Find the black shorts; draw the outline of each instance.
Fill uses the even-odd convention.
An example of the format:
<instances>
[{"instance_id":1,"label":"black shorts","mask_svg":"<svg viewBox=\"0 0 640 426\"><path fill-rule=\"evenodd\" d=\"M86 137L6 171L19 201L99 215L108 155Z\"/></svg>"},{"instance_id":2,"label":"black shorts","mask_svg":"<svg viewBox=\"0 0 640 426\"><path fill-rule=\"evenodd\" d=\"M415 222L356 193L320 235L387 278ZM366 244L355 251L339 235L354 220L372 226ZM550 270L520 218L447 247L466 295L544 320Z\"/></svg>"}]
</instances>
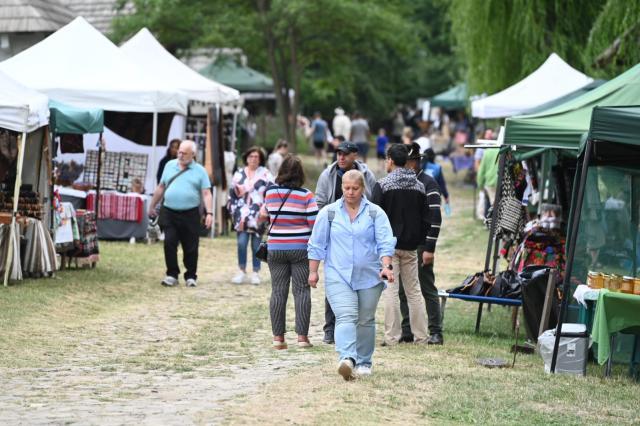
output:
<instances>
[{"instance_id":1,"label":"black shorts","mask_svg":"<svg viewBox=\"0 0 640 426\"><path fill-rule=\"evenodd\" d=\"M377 158L383 160L387 159L386 158L386 154L383 152L377 152Z\"/></svg>"},{"instance_id":2,"label":"black shorts","mask_svg":"<svg viewBox=\"0 0 640 426\"><path fill-rule=\"evenodd\" d=\"M324 141L318 141L314 140L313 142L314 148L319 149L324 149Z\"/></svg>"}]
</instances>

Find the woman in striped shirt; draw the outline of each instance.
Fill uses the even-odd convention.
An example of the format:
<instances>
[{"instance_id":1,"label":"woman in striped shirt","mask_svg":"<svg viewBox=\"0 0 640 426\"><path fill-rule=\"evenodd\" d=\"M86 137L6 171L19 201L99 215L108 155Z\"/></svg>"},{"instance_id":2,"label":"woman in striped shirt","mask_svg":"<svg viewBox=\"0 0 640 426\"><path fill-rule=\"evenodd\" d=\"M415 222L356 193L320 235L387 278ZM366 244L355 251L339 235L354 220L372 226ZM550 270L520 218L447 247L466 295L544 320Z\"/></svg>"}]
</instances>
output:
<instances>
[{"instance_id":1,"label":"woman in striped shirt","mask_svg":"<svg viewBox=\"0 0 640 426\"><path fill-rule=\"evenodd\" d=\"M265 208L272 225L268 237L268 262L272 283L272 292L270 302L270 314L272 325L274 349L287 349L287 344L284 338L285 330L285 316L290 280L292 284L296 315L295 324L299 347L307 348L312 346L308 339L308 332L310 320L311 304L310 288L308 283L309 267L307 255L307 243L313 227L318 210L314 194L306 188L302 188L305 178L301 160L296 156L288 154L284 158L274 185L270 186L265 193Z\"/></svg>"}]
</instances>

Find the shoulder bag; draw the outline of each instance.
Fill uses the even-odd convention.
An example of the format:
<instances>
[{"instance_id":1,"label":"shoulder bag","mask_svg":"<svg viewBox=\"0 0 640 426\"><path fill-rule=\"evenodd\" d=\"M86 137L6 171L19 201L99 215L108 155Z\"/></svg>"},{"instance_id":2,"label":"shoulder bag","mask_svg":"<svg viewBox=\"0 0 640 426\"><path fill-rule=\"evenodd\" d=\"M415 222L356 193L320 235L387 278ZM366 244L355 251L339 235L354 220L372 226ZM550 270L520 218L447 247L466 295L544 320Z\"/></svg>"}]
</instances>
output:
<instances>
[{"instance_id":1,"label":"shoulder bag","mask_svg":"<svg viewBox=\"0 0 640 426\"><path fill-rule=\"evenodd\" d=\"M255 253L255 257L261 261L267 262L268 254L268 245L266 240L262 240L258 248ZM267 239L274 223L278 216L283 206L291 193L292 189L289 190L276 213L274 218L270 225L268 230L266 234Z\"/></svg>"},{"instance_id":2,"label":"shoulder bag","mask_svg":"<svg viewBox=\"0 0 640 426\"><path fill-rule=\"evenodd\" d=\"M160 211L158 217L158 223L161 227L165 226L166 222L166 215L167 217L166 209L164 206L164 195L160 203ZM173 176L171 178L167 183L164 189L164 194L169 187L175 180L175 179L188 170L188 168L185 168L177 173Z\"/></svg>"}]
</instances>

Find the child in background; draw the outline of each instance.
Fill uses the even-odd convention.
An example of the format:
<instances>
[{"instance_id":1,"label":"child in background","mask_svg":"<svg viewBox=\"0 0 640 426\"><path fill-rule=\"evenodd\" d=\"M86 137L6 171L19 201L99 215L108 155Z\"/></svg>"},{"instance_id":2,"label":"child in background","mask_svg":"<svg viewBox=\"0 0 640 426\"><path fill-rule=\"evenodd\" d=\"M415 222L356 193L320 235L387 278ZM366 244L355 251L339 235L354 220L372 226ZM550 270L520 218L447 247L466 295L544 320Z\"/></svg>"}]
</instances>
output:
<instances>
[{"instance_id":1,"label":"child in background","mask_svg":"<svg viewBox=\"0 0 640 426\"><path fill-rule=\"evenodd\" d=\"M384 163L386 156L386 147L389 141L388 137L386 136L386 132L384 128L380 128L378 131L378 135L376 141L377 152L378 164L378 168L380 171L384 171Z\"/></svg>"}]
</instances>

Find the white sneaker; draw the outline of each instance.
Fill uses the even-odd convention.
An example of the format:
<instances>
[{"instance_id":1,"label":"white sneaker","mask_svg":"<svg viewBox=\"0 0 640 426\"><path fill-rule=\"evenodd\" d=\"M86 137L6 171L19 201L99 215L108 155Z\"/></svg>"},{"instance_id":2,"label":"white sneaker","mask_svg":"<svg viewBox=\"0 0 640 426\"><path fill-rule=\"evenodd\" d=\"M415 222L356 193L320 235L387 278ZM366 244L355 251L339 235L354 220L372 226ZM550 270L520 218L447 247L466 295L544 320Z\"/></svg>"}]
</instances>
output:
<instances>
[{"instance_id":1,"label":"white sneaker","mask_svg":"<svg viewBox=\"0 0 640 426\"><path fill-rule=\"evenodd\" d=\"M231 282L234 284L242 284L244 281L246 276L245 272L241 271L240 271L232 278Z\"/></svg>"},{"instance_id":2,"label":"white sneaker","mask_svg":"<svg viewBox=\"0 0 640 426\"><path fill-rule=\"evenodd\" d=\"M170 276L167 275L162 281L161 284L165 286L170 287L174 286L178 284L178 280L174 277Z\"/></svg>"},{"instance_id":3,"label":"white sneaker","mask_svg":"<svg viewBox=\"0 0 640 426\"><path fill-rule=\"evenodd\" d=\"M189 278L188 280L187 278L185 285L188 287L196 287L197 285L197 281L195 279L191 278Z\"/></svg>"},{"instance_id":4,"label":"white sneaker","mask_svg":"<svg viewBox=\"0 0 640 426\"><path fill-rule=\"evenodd\" d=\"M340 360L338 368L338 373L343 377L345 381L350 381L356 379L353 371L354 367L353 361L348 358Z\"/></svg>"},{"instance_id":5,"label":"white sneaker","mask_svg":"<svg viewBox=\"0 0 640 426\"><path fill-rule=\"evenodd\" d=\"M355 374L359 376L370 376L372 373L372 367L367 365L357 365L355 369Z\"/></svg>"},{"instance_id":6,"label":"white sneaker","mask_svg":"<svg viewBox=\"0 0 640 426\"><path fill-rule=\"evenodd\" d=\"M255 285L259 285L261 282L261 280L259 275L257 272L253 272L251 276L251 284Z\"/></svg>"}]
</instances>

